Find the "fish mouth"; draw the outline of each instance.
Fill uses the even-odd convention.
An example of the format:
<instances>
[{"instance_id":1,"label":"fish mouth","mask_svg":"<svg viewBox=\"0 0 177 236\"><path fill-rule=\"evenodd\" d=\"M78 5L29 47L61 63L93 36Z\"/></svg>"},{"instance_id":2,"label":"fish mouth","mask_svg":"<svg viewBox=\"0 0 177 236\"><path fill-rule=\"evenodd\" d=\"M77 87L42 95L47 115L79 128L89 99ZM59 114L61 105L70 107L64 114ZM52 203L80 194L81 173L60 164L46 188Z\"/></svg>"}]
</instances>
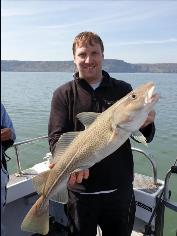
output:
<instances>
[{"instance_id":1,"label":"fish mouth","mask_svg":"<svg viewBox=\"0 0 177 236\"><path fill-rule=\"evenodd\" d=\"M159 100L160 96L158 93L154 93L155 87L155 85L152 85L150 89L147 91L145 99L145 104L149 104L153 103L153 104L157 102Z\"/></svg>"}]
</instances>

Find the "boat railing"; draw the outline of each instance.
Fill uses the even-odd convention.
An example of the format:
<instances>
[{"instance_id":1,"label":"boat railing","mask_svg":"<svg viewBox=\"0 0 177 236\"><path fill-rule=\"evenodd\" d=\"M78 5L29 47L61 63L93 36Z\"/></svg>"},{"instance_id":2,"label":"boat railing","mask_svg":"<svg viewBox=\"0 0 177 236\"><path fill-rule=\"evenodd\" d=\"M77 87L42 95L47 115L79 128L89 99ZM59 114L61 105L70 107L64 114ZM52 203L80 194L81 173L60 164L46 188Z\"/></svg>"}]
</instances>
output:
<instances>
[{"instance_id":1,"label":"boat railing","mask_svg":"<svg viewBox=\"0 0 177 236\"><path fill-rule=\"evenodd\" d=\"M131 147L132 151L137 152L143 154L143 158L144 156L150 163L152 167L153 181L154 185L157 185L157 167L156 163L153 159L153 155L144 151L144 150L138 148L132 147L132 149Z\"/></svg>"},{"instance_id":2,"label":"boat railing","mask_svg":"<svg viewBox=\"0 0 177 236\"><path fill-rule=\"evenodd\" d=\"M17 172L14 174L17 176L22 176L24 174L22 169L21 166L19 155L19 148L22 144L23 145L35 142L41 140L48 138L48 136L41 136L39 137L38 137L26 140L19 142L14 143L12 147L13 148L15 149L15 153L17 166Z\"/></svg>"},{"instance_id":3,"label":"boat railing","mask_svg":"<svg viewBox=\"0 0 177 236\"><path fill-rule=\"evenodd\" d=\"M14 145L12 146L15 150L16 161L17 165L17 171L16 176L22 176L24 174L22 169L21 166L19 155L19 148L21 145L25 145L31 143L32 143L45 139L49 138L48 137L47 135L43 136L40 136L35 138L29 139L19 142L14 143ZM153 174L153 180L154 184L157 184L157 169L156 164L152 158L152 155L148 153L145 152L145 151L138 148L132 147L132 151L137 152L143 154L143 156L149 160L152 166Z\"/></svg>"},{"instance_id":4,"label":"boat railing","mask_svg":"<svg viewBox=\"0 0 177 236\"><path fill-rule=\"evenodd\" d=\"M177 157L175 161L175 162L171 167L167 173L165 177L164 185L164 189L163 202L166 207L172 210L177 212L177 202L175 202L169 201L170 195L169 186L170 178L172 175L173 174L177 174Z\"/></svg>"}]
</instances>

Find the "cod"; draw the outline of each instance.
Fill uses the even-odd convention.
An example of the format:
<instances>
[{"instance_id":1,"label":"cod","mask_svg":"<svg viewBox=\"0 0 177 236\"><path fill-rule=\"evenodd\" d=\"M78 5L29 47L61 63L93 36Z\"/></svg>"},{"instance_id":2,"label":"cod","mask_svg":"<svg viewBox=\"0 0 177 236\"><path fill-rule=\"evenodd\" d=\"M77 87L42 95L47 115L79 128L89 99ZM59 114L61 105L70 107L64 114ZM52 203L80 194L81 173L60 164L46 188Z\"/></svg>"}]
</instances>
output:
<instances>
[{"instance_id":1,"label":"cod","mask_svg":"<svg viewBox=\"0 0 177 236\"><path fill-rule=\"evenodd\" d=\"M155 104L159 99L159 94L154 93L155 85L152 81L136 88L124 97L116 102L110 107L102 113L84 112L77 115L77 118L85 125L85 130L80 132L69 132L62 135L57 142L54 154L54 162L55 164L53 168L37 176L32 180L37 192L40 196L27 214L22 223L21 229L25 231L34 232L45 235L49 232L49 199L53 198L57 195L59 202L67 203L67 183L71 173L77 171L89 168L102 160L118 149L131 135L135 133L136 138L145 142L145 139L139 131L140 128L147 118L148 114L153 108Z\"/></svg>"}]
</instances>

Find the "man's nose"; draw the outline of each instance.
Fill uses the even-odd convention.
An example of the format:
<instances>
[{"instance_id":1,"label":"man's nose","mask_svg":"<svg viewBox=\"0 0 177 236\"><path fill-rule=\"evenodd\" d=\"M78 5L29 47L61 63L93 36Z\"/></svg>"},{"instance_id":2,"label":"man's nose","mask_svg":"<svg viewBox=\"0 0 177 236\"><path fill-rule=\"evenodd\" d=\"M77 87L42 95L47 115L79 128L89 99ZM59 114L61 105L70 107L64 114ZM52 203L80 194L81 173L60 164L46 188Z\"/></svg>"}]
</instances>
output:
<instances>
[{"instance_id":1,"label":"man's nose","mask_svg":"<svg viewBox=\"0 0 177 236\"><path fill-rule=\"evenodd\" d=\"M91 61L91 56L88 55L85 59L85 63L90 63Z\"/></svg>"}]
</instances>

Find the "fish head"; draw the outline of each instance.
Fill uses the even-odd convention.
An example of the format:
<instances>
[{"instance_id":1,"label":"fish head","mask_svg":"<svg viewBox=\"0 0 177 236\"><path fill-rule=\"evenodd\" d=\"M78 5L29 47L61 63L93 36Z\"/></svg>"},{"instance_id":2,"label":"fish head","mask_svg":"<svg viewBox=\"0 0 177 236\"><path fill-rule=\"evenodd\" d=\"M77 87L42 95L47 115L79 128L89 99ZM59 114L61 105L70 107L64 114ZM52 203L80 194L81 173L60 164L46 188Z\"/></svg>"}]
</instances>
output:
<instances>
[{"instance_id":1,"label":"fish head","mask_svg":"<svg viewBox=\"0 0 177 236\"><path fill-rule=\"evenodd\" d=\"M144 123L148 116L148 114L153 108L156 103L159 99L159 97L160 97L158 93L154 93L155 86L154 82L150 82L140 86L132 91L116 103L113 110L112 117L112 122L113 127L122 128L131 132L132 132L139 129Z\"/></svg>"}]
</instances>

